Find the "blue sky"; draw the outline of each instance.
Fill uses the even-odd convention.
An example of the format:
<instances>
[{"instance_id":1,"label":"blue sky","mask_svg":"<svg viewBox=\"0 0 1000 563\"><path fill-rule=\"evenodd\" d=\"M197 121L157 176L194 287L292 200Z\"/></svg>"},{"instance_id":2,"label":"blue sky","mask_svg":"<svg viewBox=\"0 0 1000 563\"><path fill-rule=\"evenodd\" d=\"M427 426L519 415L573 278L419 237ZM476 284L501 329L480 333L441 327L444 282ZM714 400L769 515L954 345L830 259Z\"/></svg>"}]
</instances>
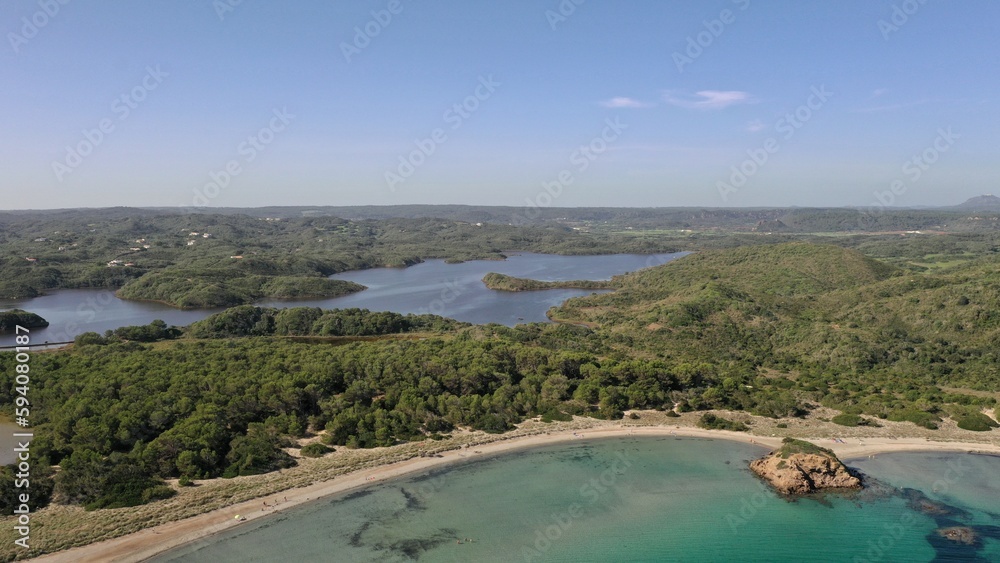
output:
<instances>
[{"instance_id":1,"label":"blue sky","mask_svg":"<svg viewBox=\"0 0 1000 563\"><path fill-rule=\"evenodd\" d=\"M864 206L891 192L894 206L953 205L977 194L998 192L1000 42L994 28L1000 5L990 0L703 1L485 0L274 1L205 0L130 2L5 0L0 8L0 84L2 209L133 206L393 205L407 203L582 206Z\"/></svg>"}]
</instances>

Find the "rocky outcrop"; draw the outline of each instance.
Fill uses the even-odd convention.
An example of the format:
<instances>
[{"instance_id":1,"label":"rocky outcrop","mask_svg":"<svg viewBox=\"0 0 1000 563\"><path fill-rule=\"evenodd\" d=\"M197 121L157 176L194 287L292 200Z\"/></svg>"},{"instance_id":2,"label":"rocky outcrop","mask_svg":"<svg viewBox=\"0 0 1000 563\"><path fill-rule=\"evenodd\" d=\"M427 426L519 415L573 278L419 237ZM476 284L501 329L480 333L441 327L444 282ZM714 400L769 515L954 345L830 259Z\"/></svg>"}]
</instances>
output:
<instances>
[{"instance_id":1,"label":"rocky outcrop","mask_svg":"<svg viewBox=\"0 0 1000 563\"><path fill-rule=\"evenodd\" d=\"M806 442L786 438L782 448L772 452L763 458L751 462L750 469L768 482L779 492L789 495L802 495L830 489L860 489L863 485L861 479L853 474L831 451Z\"/></svg>"}]
</instances>

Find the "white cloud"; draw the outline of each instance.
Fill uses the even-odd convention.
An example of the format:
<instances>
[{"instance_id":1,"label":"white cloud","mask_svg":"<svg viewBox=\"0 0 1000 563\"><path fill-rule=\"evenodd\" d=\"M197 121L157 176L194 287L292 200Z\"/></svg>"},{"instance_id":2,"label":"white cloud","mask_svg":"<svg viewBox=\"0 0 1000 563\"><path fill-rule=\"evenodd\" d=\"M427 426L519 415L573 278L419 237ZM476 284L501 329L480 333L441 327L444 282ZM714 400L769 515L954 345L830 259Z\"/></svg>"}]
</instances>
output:
<instances>
[{"instance_id":1,"label":"white cloud","mask_svg":"<svg viewBox=\"0 0 1000 563\"><path fill-rule=\"evenodd\" d=\"M766 127L762 120L756 119L747 124L746 130L751 133L755 133L765 129Z\"/></svg>"},{"instance_id":2,"label":"white cloud","mask_svg":"<svg viewBox=\"0 0 1000 563\"><path fill-rule=\"evenodd\" d=\"M651 105L628 97L616 97L609 100L602 101L601 105L608 108L632 108L634 109L651 107Z\"/></svg>"},{"instance_id":3,"label":"white cloud","mask_svg":"<svg viewBox=\"0 0 1000 563\"><path fill-rule=\"evenodd\" d=\"M871 95L872 98L876 98L880 97L886 93L888 92L888 90L884 88L881 88L874 90Z\"/></svg>"},{"instance_id":4,"label":"white cloud","mask_svg":"<svg viewBox=\"0 0 1000 563\"><path fill-rule=\"evenodd\" d=\"M750 103L754 101L747 92L739 91L724 91L704 90L695 93L695 96L677 97L671 92L664 93L664 100L668 103L683 108L704 110L723 109L732 105Z\"/></svg>"}]
</instances>

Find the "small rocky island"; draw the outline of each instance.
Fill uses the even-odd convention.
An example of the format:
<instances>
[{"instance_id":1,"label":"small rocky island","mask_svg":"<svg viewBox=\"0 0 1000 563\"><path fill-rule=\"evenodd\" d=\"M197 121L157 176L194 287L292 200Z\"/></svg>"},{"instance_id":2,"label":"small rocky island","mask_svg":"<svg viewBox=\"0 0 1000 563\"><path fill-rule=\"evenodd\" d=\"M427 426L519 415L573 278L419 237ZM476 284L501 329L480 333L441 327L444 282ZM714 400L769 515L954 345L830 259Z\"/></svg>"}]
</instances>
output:
<instances>
[{"instance_id":1,"label":"small rocky island","mask_svg":"<svg viewBox=\"0 0 1000 563\"><path fill-rule=\"evenodd\" d=\"M18 309L14 309L6 311L0 311L0 334L15 332L17 325L29 329L46 327L50 325L46 320L37 314Z\"/></svg>"},{"instance_id":2,"label":"small rocky island","mask_svg":"<svg viewBox=\"0 0 1000 563\"><path fill-rule=\"evenodd\" d=\"M783 495L803 495L830 489L859 489L863 487L861 479L852 473L836 456L832 451L801 440L785 438L781 448L771 452L766 456L750 463L750 470L768 482Z\"/></svg>"},{"instance_id":3,"label":"small rocky island","mask_svg":"<svg viewBox=\"0 0 1000 563\"><path fill-rule=\"evenodd\" d=\"M500 291L508 291L512 292L554 289L583 289L588 290L615 289L618 282L614 280L598 281L584 280L562 281L544 281L515 277L498 273L492 272L485 275L482 280L488 289Z\"/></svg>"}]
</instances>

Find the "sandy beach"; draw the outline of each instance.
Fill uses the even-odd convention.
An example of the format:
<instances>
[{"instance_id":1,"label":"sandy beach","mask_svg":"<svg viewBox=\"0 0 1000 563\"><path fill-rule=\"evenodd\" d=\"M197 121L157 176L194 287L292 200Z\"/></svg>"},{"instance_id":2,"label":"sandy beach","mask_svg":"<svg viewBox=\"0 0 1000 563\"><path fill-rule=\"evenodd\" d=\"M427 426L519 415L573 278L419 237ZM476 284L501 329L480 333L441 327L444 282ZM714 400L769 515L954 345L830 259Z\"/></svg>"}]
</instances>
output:
<instances>
[{"instance_id":1,"label":"sandy beach","mask_svg":"<svg viewBox=\"0 0 1000 563\"><path fill-rule=\"evenodd\" d=\"M138 562L173 548L265 516L323 497L345 492L377 482L458 462L473 457L493 455L514 450L571 441L630 436L681 436L720 439L759 444L763 453L781 444L781 437L764 437L735 432L713 431L681 426L626 426L617 422L586 429L561 430L525 436L444 452L438 457L420 457L353 472L339 477L229 506L181 520L160 525L131 534L39 557L31 561L56 563L117 562ZM914 451L970 452L1000 454L1000 446L994 443L954 442L936 442L920 437L897 438L885 437L845 438L842 443L827 437L806 439L832 450L844 460L886 453Z\"/></svg>"}]
</instances>

